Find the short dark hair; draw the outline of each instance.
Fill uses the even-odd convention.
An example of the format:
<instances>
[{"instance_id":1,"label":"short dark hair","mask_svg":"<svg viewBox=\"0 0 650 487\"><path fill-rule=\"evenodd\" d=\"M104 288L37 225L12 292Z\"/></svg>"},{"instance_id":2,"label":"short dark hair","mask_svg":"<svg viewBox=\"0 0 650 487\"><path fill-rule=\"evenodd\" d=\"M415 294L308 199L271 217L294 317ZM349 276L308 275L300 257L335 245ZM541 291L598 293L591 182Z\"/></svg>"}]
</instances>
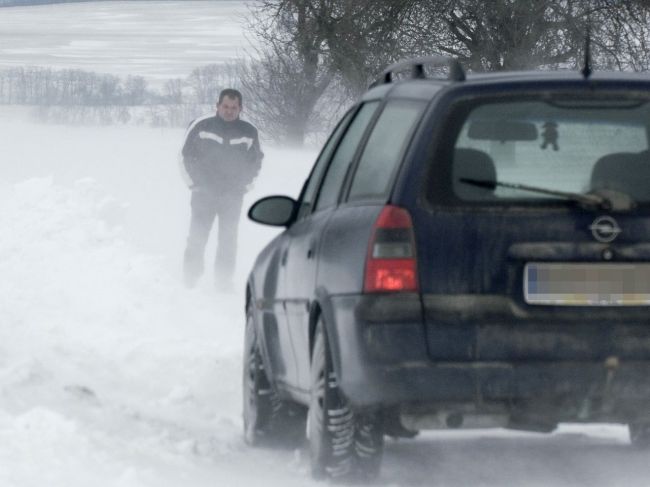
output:
<instances>
[{"instance_id":1,"label":"short dark hair","mask_svg":"<svg viewBox=\"0 0 650 487\"><path fill-rule=\"evenodd\" d=\"M227 89L224 89L220 92L218 100L218 104L222 103L224 98L227 97L233 99L237 99L241 108L242 104L242 96L241 92L235 89L229 88L225 88Z\"/></svg>"}]
</instances>

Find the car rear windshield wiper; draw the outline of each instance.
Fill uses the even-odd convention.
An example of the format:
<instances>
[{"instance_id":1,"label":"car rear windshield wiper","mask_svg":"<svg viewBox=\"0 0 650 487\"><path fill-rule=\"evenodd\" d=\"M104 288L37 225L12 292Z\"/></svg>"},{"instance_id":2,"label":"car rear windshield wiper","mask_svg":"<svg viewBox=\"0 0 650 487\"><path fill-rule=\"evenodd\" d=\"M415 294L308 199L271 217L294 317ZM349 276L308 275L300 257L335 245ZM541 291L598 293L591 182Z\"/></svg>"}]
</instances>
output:
<instances>
[{"instance_id":1,"label":"car rear windshield wiper","mask_svg":"<svg viewBox=\"0 0 650 487\"><path fill-rule=\"evenodd\" d=\"M556 196L577 202L587 206L597 206L603 209L611 209L612 205L608 198L595 194L584 194L555 190L549 189L517 183L513 183L466 178L460 178L459 182L493 190L497 187L501 187L532 192L547 195Z\"/></svg>"}]
</instances>

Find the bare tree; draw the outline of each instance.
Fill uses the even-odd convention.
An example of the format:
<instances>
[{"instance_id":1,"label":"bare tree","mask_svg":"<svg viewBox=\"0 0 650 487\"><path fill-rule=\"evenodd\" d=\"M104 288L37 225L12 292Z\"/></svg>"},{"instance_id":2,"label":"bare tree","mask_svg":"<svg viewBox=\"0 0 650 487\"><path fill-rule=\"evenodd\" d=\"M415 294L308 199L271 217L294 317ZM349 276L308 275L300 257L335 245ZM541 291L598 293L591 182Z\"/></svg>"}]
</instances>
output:
<instances>
[{"instance_id":1,"label":"bare tree","mask_svg":"<svg viewBox=\"0 0 650 487\"><path fill-rule=\"evenodd\" d=\"M142 76L128 76L124 82L122 87L124 103L128 105L140 105L144 104L147 98L147 82Z\"/></svg>"},{"instance_id":2,"label":"bare tree","mask_svg":"<svg viewBox=\"0 0 650 487\"><path fill-rule=\"evenodd\" d=\"M252 108L250 112L267 135L292 145L302 146L308 133L318 129L317 117L314 108L334 77L324 57L323 47L325 40L311 0L290 0L286 1L264 0L252 10L249 27L264 45L256 53L254 61L242 64L241 83Z\"/></svg>"},{"instance_id":3,"label":"bare tree","mask_svg":"<svg viewBox=\"0 0 650 487\"><path fill-rule=\"evenodd\" d=\"M428 54L435 53L449 55L458 58L472 71L490 71L568 67L575 67L582 63L587 25L590 25L595 65L611 69L644 69L648 66L649 2L645 0L634 0L623 2L616 0L489 0L482 2L467 0L413 0L400 35L410 54Z\"/></svg>"},{"instance_id":4,"label":"bare tree","mask_svg":"<svg viewBox=\"0 0 650 487\"><path fill-rule=\"evenodd\" d=\"M182 79L176 78L165 81L162 95L163 99L169 103L174 104L181 104L183 101L183 83Z\"/></svg>"},{"instance_id":5,"label":"bare tree","mask_svg":"<svg viewBox=\"0 0 650 487\"><path fill-rule=\"evenodd\" d=\"M192 90L196 101L201 104L212 104L218 94L220 88L216 82L219 75L219 65L214 64L211 65L195 68L191 73L188 79L188 83Z\"/></svg>"},{"instance_id":6,"label":"bare tree","mask_svg":"<svg viewBox=\"0 0 650 487\"><path fill-rule=\"evenodd\" d=\"M325 92L331 101L334 96L336 104L345 105L365 91L376 72L386 64L399 58L399 39L395 34L410 0L262 0L253 8L249 28L263 47L257 52L258 64L249 66L249 76L245 83L247 91L256 99L258 106L263 107L260 124L274 126L273 131L284 140L300 145L309 132L323 131L323 112L314 112ZM280 82L281 87L268 82L269 76ZM327 90L335 80L337 93ZM250 77L254 69L257 79ZM274 100L273 105L266 100ZM279 103L282 109L275 107Z\"/></svg>"},{"instance_id":7,"label":"bare tree","mask_svg":"<svg viewBox=\"0 0 650 487\"><path fill-rule=\"evenodd\" d=\"M647 71L650 67L650 1L642 0L623 2L601 0L608 8L600 10L601 15L594 24L595 35L593 36L594 54L597 66L607 69L612 69L634 71Z\"/></svg>"},{"instance_id":8,"label":"bare tree","mask_svg":"<svg viewBox=\"0 0 650 487\"><path fill-rule=\"evenodd\" d=\"M323 51L330 69L341 81L351 98L356 99L363 93L381 70L387 65L409 54L403 41L401 33L413 0L341 0L327 1L312 2L315 6L313 14L317 19L318 28L323 32Z\"/></svg>"},{"instance_id":9,"label":"bare tree","mask_svg":"<svg viewBox=\"0 0 650 487\"><path fill-rule=\"evenodd\" d=\"M297 56L290 46L286 46L285 50L276 49L262 53L261 59L240 64L240 76L241 86L244 96L247 116L258 125L264 134L279 142L294 146L302 146L309 133L322 131L323 119L314 109L330 83L331 77L327 70L315 69L309 73L304 72L311 67Z\"/></svg>"},{"instance_id":10,"label":"bare tree","mask_svg":"<svg viewBox=\"0 0 650 487\"><path fill-rule=\"evenodd\" d=\"M437 53L457 57L472 71L490 71L537 68L542 66L555 67L575 59L583 36L584 28L581 20L585 16L577 4L587 5L586 1L579 2L559 0L488 0L482 3L469 0L434 0L413 2L403 33L404 39L413 53L422 54Z\"/></svg>"}]
</instances>

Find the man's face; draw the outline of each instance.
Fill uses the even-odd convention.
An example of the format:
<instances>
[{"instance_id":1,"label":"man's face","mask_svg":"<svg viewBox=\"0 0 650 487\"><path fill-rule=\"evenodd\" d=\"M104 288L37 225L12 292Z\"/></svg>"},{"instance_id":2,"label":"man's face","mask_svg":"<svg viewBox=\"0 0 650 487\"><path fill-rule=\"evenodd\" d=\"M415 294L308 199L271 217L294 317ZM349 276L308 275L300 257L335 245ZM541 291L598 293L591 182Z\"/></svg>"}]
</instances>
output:
<instances>
[{"instance_id":1,"label":"man's face","mask_svg":"<svg viewBox=\"0 0 650 487\"><path fill-rule=\"evenodd\" d=\"M217 114L225 121L230 122L238 119L239 115L241 111L241 106L237 98L232 98L225 96L222 101L223 102L217 104Z\"/></svg>"}]
</instances>

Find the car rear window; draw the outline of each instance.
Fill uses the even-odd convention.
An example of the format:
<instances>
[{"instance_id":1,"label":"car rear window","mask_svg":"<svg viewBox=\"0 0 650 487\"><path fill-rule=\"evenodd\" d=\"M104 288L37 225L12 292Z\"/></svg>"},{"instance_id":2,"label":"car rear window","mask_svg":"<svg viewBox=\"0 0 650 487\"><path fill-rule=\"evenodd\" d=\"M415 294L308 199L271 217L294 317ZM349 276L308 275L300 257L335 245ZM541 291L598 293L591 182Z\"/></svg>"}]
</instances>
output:
<instances>
[{"instance_id":1,"label":"car rear window","mask_svg":"<svg viewBox=\"0 0 650 487\"><path fill-rule=\"evenodd\" d=\"M452 153L452 185L455 196L461 200L482 202L535 201L547 201L567 198L553 192L586 193L608 191L623 193L637 203L650 202L650 157L648 140L650 117L648 103L628 100L595 100L523 101L491 102L478 105L469 110L456 138Z\"/></svg>"}]
</instances>

